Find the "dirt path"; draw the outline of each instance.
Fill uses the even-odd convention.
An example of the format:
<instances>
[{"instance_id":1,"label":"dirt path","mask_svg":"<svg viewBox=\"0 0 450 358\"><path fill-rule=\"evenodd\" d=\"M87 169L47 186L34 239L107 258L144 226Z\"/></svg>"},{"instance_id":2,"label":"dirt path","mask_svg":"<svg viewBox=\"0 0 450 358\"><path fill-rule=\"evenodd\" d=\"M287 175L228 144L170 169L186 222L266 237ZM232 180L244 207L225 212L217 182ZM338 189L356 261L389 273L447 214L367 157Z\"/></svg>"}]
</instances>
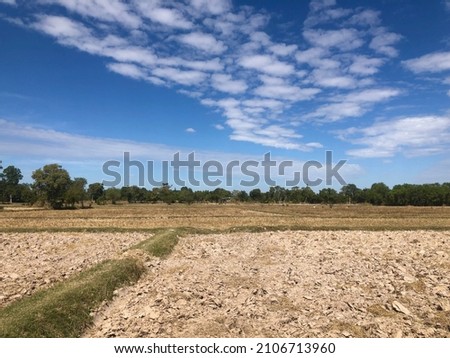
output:
<instances>
[{"instance_id":1,"label":"dirt path","mask_svg":"<svg viewBox=\"0 0 450 358\"><path fill-rule=\"evenodd\" d=\"M0 307L24 296L32 293L38 289L49 286L55 282L64 280L71 275L94 265L99 262L113 257L132 245L149 237L149 234L141 233L48 233L0 233Z\"/></svg>"},{"instance_id":2,"label":"dirt path","mask_svg":"<svg viewBox=\"0 0 450 358\"><path fill-rule=\"evenodd\" d=\"M450 232L416 231L391 232L329 231L303 232L273 232L271 233L193 236L181 239L171 256L163 261L156 260L148 262L149 271L136 285L119 290L114 301L97 312L94 325L85 335L91 337L341 337L450 337Z\"/></svg>"}]
</instances>

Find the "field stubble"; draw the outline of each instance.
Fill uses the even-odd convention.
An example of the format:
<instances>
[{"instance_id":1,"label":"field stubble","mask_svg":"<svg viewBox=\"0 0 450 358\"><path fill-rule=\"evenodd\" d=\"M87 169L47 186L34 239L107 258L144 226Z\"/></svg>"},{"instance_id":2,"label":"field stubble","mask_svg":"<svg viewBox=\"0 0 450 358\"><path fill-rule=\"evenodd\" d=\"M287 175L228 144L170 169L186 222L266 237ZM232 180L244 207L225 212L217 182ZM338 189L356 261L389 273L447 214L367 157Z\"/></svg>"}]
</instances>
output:
<instances>
[{"instance_id":1,"label":"field stubble","mask_svg":"<svg viewBox=\"0 0 450 358\"><path fill-rule=\"evenodd\" d=\"M149 230L157 228L167 228L190 227L202 229L223 230L234 228L288 228L309 230L324 229L357 229L380 230L389 229L393 230L412 229L450 229L450 207L378 207L358 205L338 205L331 207L325 205L231 204L197 204L191 205L177 204L171 205L159 204L117 205L98 206L91 209L54 211L50 210L11 210L7 207L0 215L0 231L26 231L47 230L51 231L90 230L108 231L125 230Z\"/></svg>"}]
</instances>

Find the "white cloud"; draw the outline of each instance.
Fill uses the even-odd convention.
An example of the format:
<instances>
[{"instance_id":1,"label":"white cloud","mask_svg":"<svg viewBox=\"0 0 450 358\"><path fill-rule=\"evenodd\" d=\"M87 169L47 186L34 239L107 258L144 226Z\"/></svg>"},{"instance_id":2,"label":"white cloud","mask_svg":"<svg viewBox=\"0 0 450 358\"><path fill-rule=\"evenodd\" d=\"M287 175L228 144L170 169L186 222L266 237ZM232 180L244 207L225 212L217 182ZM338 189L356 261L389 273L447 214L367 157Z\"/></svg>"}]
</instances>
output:
<instances>
[{"instance_id":1,"label":"white cloud","mask_svg":"<svg viewBox=\"0 0 450 358\"><path fill-rule=\"evenodd\" d=\"M228 0L190 0L191 5L196 9L194 10L201 12L206 12L215 15L219 15L224 13L230 10L231 6L231 2Z\"/></svg>"},{"instance_id":2,"label":"white cloud","mask_svg":"<svg viewBox=\"0 0 450 358\"><path fill-rule=\"evenodd\" d=\"M78 22L72 20L66 17L60 16L55 16L47 15L45 16L39 16L38 21L34 25L35 28L39 30L57 38L69 40L69 39L74 38L86 37L90 36L90 31L82 24Z\"/></svg>"},{"instance_id":3,"label":"white cloud","mask_svg":"<svg viewBox=\"0 0 450 358\"><path fill-rule=\"evenodd\" d=\"M312 12L316 12L333 6L336 5L336 0L312 0L309 5L310 9Z\"/></svg>"},{"instance_id":4,"label":"white cloud","mask_svg":"<svg viewBox=\"0 0 450 358\"><path fill-rule=\"evenodd\" d=\"M431 72L439 72L446 71L450 70L450 51L446 52L437 52L425 55L418 58L407 60L402 62L402 64L412 71L416 73Z\"/></svg>"},{"instance_id":5,"label":"white cloud","mask_svg":"<svg viewBox=\"0 0 450 358\"><path fill-rule=\"evenodd\" d=\"M16 2L16 0L0 0L0 4L1 3L9 5L17 5Z\"/></svg>"},{"instance_id":6,"label":"white cloud","mask_svg":"<svg viewBox=\"0 0 450 358\"><path fill-rule=\"evenodd\" d=\"M244 100L242 103L244 106L256 108L262 108L279 109L281 108L285 105L282 101L270 99L251 99L249 100Z\"/></svg>"},{"instance_id":7,"label":"white cloud","mask_svg":"<svg viewBox=\"0 0 450 358\"><path fill-rule=\"evenodd\" d=\"M321 47L326 49L331 48L336 48L343 51L348 51L353 50L362 46L364 42L361 37L361 34L357 30L353 29L327 30L312 30L310 29L303 32L304 38L315 47Z\"/></svg>"},{"instance_id":8,"label":"white cloud","mask_svg":"<svg viewBox=\"0 0 450 358\"><path fill-rule=\"evenodd\" d=\"M379 24L380 22L380 13L381 12L370 9L365 9L355 14L349 19L348 23L353 25L368 26L375 26Z\"/></svg>"},{"instance_id":9,"label":"white cloud","mask_svg":"<svg viewBox=\"0 0 450 358\"><path fill-rule=\"evenodd\" d=\"M186 128L185 131L188 133L194 133L197 131L193 128L189 127L190 128Z\"/></svg>"},{"instance_id":10,"label":"white cloud","mask_svg":"<svg viewBox=\"0 0 450 358\"><path fill-rule=\"evenodd\" d=\"M136 28L140 27L142 23L140 18L131 12L127 4L119 0L41 0L41 2L55 4L62 6L71 11L79 14L83 16L90 17L104 21L117 23L130 28Z\"/></svg>"},{"instance_id":11,"label":"white cloud","mask_svg":"<svg viewBox=\"0 0 450 358\"><path fill-rule=\"evenodd\" d=\"M372 126L364 128L351 128L340 133L341 139L347 140L353 144L363 146L363 148L350 150L346 153L353 156L369 158L374 157L391 157L401 152L406 157L425 156L439 153L450 150L448 139L450 136L450 117L434 116L418 116L416 117L408 117L374 123Z\"/></svg>"},{"instance_id":12,"label":"white cloud","mask_svg":"<svg viewBox=\"0 0 450 358\"><path fill-rule=\"evenodd\" d=\"M207 75L203 72L197 71L185 71L174 68L168 67L163 68L157 68L152 71L152 74L165 80L169 80L183 85L189 85L187 86L198 84L204 81Z\"/></svg>"},{"instance_id":13,"label":"white cloud","mask_svg":"<svg viewBox=\"0 0 450 358\"><path fill-rule=\"evenodd\" d=\"M398 55L398 51L393 46L402 39L401 35L392 32L388 32L383 28L379 28L375 31L375 35L371 42L370 41L369 47L377 52L385 55L389 57L395 57Z\"/></svg>"},{"instance_id":14,"label":"white cloud","mask_svg":"<svg viewBox=\"0 0 450 358\"><path fill-rule=\"evenodd\" d=\"M272 84L266 83L256 88L254 92L257 95L263 97L288 101L302 101L311 99L321 91L315 88L302 88L292 85L286 83L280 84Z\"/></svg>"},{"instance_id":15,"label":"white cloud","mask_svg":"<svg viewBox=\"0 0 450 358\"><path fill-rule=\"evenodd\" d=\"M225 74L214 74L212 77L212 86L216 89L223 92L227 93L236 94L242 93L246 91L248 87L245 82L246 81L240 80L233 80L231 75Z\"/></svg>"},{"instance_id":16,"label":"white cloud","mask_svg":"<svg viewBox=\"0 0 450 358\"><path fill-rule=\"evenodd\" d=\"M214 72L223 70L224 66L221 62L219 58L215 58L210 60L202 60L204 61L196 60L189 60L184 58L178 57L171 57L167 58L161 58L156 60L157 64L164 66L179 67L183 67L203 71L210 71Z\"/></svg>"},{"instance_id":17,"label":"white cloud","mask_svg":"<svg viewBox=\"0 0 450 358\"><path fill-rule=\"evenodd\" d=\"M390 33L380 25L380 17L378 12L362 8L352 9L337 8L335 0L312 0L309 13L303 32L306 42L273 42L268 34L269 13L246 6L234 6L230 0L141 1L105 0L42 0L33 7L24 7L24 12L29 11L31 16L23 16L22 26L28 26L55 38L58 43L105 59L107 70L133 79L146 81L159 86L166 86L197 100L223 115L224 121L232 130L232 139L249 141L265 145L284 143L285 147L304 150L314 148L314 143L298 143L298 124L306 122L287 119L295 116L294 111L310 111L309 118L324 120L334 120L361 115L367 112L375 102L357 100L358 93L371 94L363 91L351 93L353 100L347 96L347 89L375 87L377 82L373 76L395 51L393 46L398 39L398 35ZM58 8L41 7L43 3L63 5L68 12L58 12ZM66 16L46 15L32 15L35 13L67 14ZM322 24L331 22L337 26L320 28ZM311 101L300 106L300 101Z\"/></svg>"},{"instance_id":18,"label":"white cloud","mask_svg":"<svg viewBox=\"0 0 450 358\"><path fill-rule=\"evenodd\" d=\"M280 61L273 57L266 55L251 55L247 56L240 57L239 63L243 68L251 69L272 75L279 76L285 76L289 75L293 73L295 69L293 65Z\"/></svg>"},{"instance_id":19,"label":"white cloud","mask_svg":"<svg viewBox=\"0 0 450 358\"><path fill-rule=\"evenodd\" d=\"M159 7L155 7L152 2L136 1L137 7L141 14L146 17L157 23L174 28L183 29L190 29L194 26L192 22L188 21L181 12L176 9L172 9Z\"/></svg>"},{"instance_id":20,"label":"white cloud","mask_svg":"<svg viewBox=\"0 0 450 358\"><path fill-rule=\"evenodd\" d=\"M167 146L157 144L133 142L133 141L105 138L92 137L74 134L26 125L22 125L6 120L0 119L0 124L3 130L0 134L0 151L8 155L16 155L33 158L36 157L43 161L51 158L62 160L89 159L106 160L123 156L123 152L127 151L138 156L151 156L155 159L165 159L175 151Z\"/></svg>"},{"instance_id":21,"label":"white cloud","mask_svg":"<svg viewBox=\"0 0 450 358\"><path fill-rule=\"evenodd\" d=\"M325 87L344 88L342 89L348 88L352 88L356 87L357 81L356 83L355 79L349 76L340 74L339 72L334 70L321 69L317 69L312 72L313 83L318 86Z\"/></svg>"},{"instance_id":22,"label":"white cloud","mask_svg":"<svg viewBox=\"0 0 450 358\"><path fill-rule=\"evenodd\" d=\"M208 53L217 54L223 53L227 48L222 41L216 40L212 35L201 32L192 32L192 33L181 35L178 38L179 41L190 46Z\"/></svg>"},{"instance_id":23,"label":"white cloud","mask_svg":"<svg viewBox=\"0 0 450 358\"><path fill-rule=\"evenodd\" d=\"M107 65L107 68L114 72L115 72L122 75L136 79L142 79L146 77L146 75L145 71L141 68L133 64L127 63L112 63Z\"/></svg>"},{"instance_id":24,"label":"white cloud","mask_svg":"<svg viewBox=\"0 0 450 358\"><path fill-rule=\"evenodd\" d=\"M339 19L347 16L351 14L352 10L348 9L338 8L326 8L319 12L314 12L310 13L306 20L304 22L305 27L310 27L318 25L323 23L334 22Z\"/></svg>"},{"instance_id":25,"label":"white cloud","mask_svg":"<svg viewBox=\"0 0 450 358\"><path fill-rule=\"evenodd\" d=\"M224 130L225 128L223 125L219 124L215 124L214 127L218 130Z\"/></svg>"},{"instance_id":26,"label":"white cloud","mask_svg":"<svg viewBox=\"0 0 450 358\"><path fill-rule=\"evenodd\" d=\"M275 44L269 47L269 50L273 52L275 54L281 56L287 56L291 54L297 50L297 45L276 44Z\"/></svg>"},{"instance_id":27,"label":"white cloud","mask_svg":"<svg viewBox=\"0 0 450 358\"><path fill-rule=\"evenodd\" d=\"M336 103L327 104L320 107L306 117L319 118L326 121L335 121L350 117L357 117L366 113L373 104L387 100L400 94L400 91L396 89L384 88L380 89L369 89L350 93L344 96L331 99Z\"/></svg>"},{"instance_id":28,"label":"white cloud","mask_svg":"<svg viewBox=\"0 0 450 358\"><path fill-rule=\"evenodd\" d=\"M349 72L360 75L372 75L378 72L380 67L384 64L384 60L377 58L370 58L366 56L357 55L353 58L353 62L349 68Z\"/></svg>"}]
</instances>

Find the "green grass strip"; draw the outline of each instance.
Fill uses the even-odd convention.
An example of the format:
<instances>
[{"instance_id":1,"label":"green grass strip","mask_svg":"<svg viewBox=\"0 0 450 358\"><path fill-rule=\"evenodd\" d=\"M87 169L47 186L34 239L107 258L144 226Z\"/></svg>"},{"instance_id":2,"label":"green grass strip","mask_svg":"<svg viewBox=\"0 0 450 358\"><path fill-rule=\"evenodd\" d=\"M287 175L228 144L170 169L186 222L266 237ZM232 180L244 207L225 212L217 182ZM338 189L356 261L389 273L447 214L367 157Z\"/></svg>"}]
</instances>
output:
<instances>
[{"instance_id":1,"label":"green grass strip","mask_svg":"<svg viewBox=\"0 0 450 358\"><path fill-rule=\"evenodd\" d=\"M31 296L26 297L7 306L0 311L0 337L79 337L87 326L92 323L91 311L100 305L102 301L112 299L114 289L137 280L143 272L143 267L136 259L126 258L127 259L105 261L65 281L59 283L52 287L42 290Z\"/></svg>"},{"instance_id":2,"label":"green grass strip","mask_svg":"<svg viewBox=\"0 0 450 358\"><path fill-rule=\"evenodd\" d=\"M173 249L178 242L179 236L188 232L188 230L178 229L171 230L167 230L159 232L152 237L137 244L131 247L130 249L138 249L142 250L148 254L152 256L161 257L165 257L170 254Z\"/></svg>"},{"instance_id":3,"label":"green grass strip","mask_svg":"<svg viewBox=\"0 0 450 358\"><path fill-rule=\"evenodd\" d=\"M62 282L13 303L0 310L0 337L79 337L92 322L91 312L100 305L103 301L112 299L114 290L119 287L137 281L144 271L144 267L137 259L131 258L105 261ZM131 249L140 249L152 256L163 257L168 256L177 243L179 235L187 233L191 230L179 229L177 230L160 230L152 237L130 248Z\"/></svg>"}]
</instances>

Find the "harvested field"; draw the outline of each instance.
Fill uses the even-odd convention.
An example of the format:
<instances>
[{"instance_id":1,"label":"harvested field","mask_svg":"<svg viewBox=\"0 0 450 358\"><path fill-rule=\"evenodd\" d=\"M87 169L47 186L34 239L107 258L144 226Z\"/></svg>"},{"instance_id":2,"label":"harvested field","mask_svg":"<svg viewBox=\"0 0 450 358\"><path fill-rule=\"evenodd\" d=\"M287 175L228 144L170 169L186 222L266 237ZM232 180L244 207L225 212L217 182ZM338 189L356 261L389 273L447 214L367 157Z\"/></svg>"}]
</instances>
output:
<instances>
[{"instance_id":1,"label":"harvested field","mask_svg":"<svg viewBox=\"0 0 450 358\"><path fill-rule=\"evenodd\" d=\"M125 234L119 233L54 233L42 232L40 233L0 233L0 307L42 288L47 287L56 282L64 280L72 275L107 259L113 258L129 247L149 237L150 234L130 232Z\"/></svg>"},{"instance_id":2,"label":"harvested field","mask_svg":"<svg viewBox=\"0 0 450 358\"><path fill-rule=\"evenodd\" d=\"M178 204L171 205L161 204L142 204L97 206L91 209L83 210L31 210L19 207L6 207L0 214L0 231L54 231L95 230L99 231L136 230L148 230L159 228L191 227L200 229L225 230L232 228L269 229L274 228L314 230L323 229L358 229L373 230L450 229L450 207L379 207L363 205L336 205L332 207L325 205L312 205L298 204L294 205L262 204L229 204L196 204L192 205Z\"/></svg>"},{"instance_id":3,"label":"harvested field","mask_svg":"<svg viewBox=\"0 0 450 358\"><path fill-rule=\"evenodd\" d=\"M181 239L171 256L164 260L155 259L146 263L150 270L133 286L120 289L112 303L98 310L93 327L85 335L89 337L450 337L450 231L420 231L287 231L282 232L219 234L186 237Z\"/></svg>"}]
</instances>

